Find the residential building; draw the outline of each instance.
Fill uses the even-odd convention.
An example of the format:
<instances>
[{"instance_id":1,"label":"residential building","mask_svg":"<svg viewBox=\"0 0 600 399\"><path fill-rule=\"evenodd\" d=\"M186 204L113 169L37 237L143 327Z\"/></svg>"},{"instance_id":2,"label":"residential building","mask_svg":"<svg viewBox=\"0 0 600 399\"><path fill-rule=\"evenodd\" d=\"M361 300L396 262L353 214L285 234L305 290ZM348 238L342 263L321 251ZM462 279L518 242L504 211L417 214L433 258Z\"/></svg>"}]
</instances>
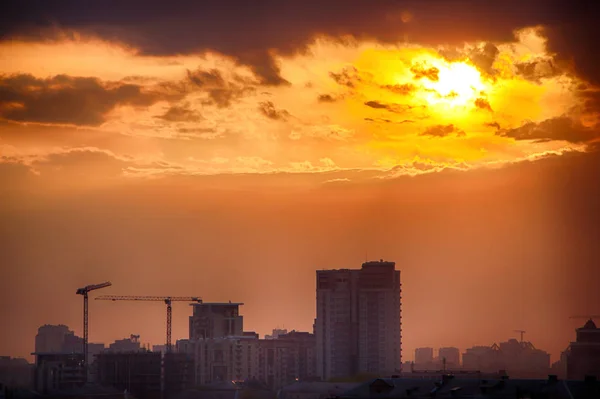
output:
<instances>
[{"instance_id":1,"label":"residential building","mask_svg":"<svg viewBox=\"0 0 600 399\"><path fill-rule=\"evenodd\" d=\"M550 370L550 355L545 351L535 348L531 342L520 342L515 339L510 339L508 341L490 346L480 346L467 349L463 356L463 369L476 370L487 372L496 372L499 370L505 370L508 374L517 378L539 378L548 374Z\"/></svg>"},{"instance_id":2,"label":"residential building","mask_svg":"<svg viewBox=\"0 0 600 399\"><path fill-rule=\"evenodd\" d=\"M567 379L583 379L587 376L594 376L600 379L600 330L591 319L586 322L584 326L576 330L576 341L571 343L566 358Z\"/></svg>"},{"instance_id":3,"label":"residential building","mask_svg":"<svg viewBox=\"0 0 600 399\"><path fill-rule=\"evenodd\" d=\"M287 334L288 333L287 329L281 329L277 328L272 330L272 334L270 335L265 335L265 339L276 339L281 335Z\"/></svg>"},{"instance_id":4,"label":"residential building","mask_svg":"<svg viewBox=\"0 0 600 399\"><path fill-rule=\"evenodd\" d=\"M0 381L6 388L31 388L33 384L33 379L34 365L22 358L13 358L6 356L0 356Z\"/></svg>"},{"instance_id":5,"label":"residential building","mask_svg":"<svg viewBox=\"0 0 600 399\"><path fill-rule=\"evenodd\" d=\"M142 350L139 340L140 335L135 335L131 334L130 338L126 338L119 340L115 340L115 342L111 343L106 351L109 352L138 352Z\"/></svg>"},{"instance_id":6,"label":"residential building","mask_svg":"<svg viewBox=\"0 0 600 399\"><path fill-rule=\"evenodd\" d=\"M395 263L381 261L365 262L360 269L317 270L317 315L315 323L315 330L317 350L317 373L324 379L351 376L360 373L392 374L401 369L401 294L400 271L395 270Z\"/></svg>"},{"instance_id":7,"label":"residential building","mask_svg":"<svg viewBox=\"0 0 600 399\"><path fill-rule=\"evenodd\" d=\"M75 334L65 325L44 325L39 327L38 332L35 338L35 352L40 353L56 353L63 352L63 348L66 336ZM82 350L81 346L80 352Z\"/></svg>"},{"instance_id":8,"label":"residential building","mask_svg":"<svg viewBox=\"0 0 600 399\"><path fill-rule=\"evenodd\" d=\"M239 307L244 303L210 303L200 302L191 304L193 308L193 313L189 320L189 338L194 341L200 339L219 338L229 336L243 336L243 317L239 313Z\"/></svg>"},{"instance_id":9,"label":"residential building","mask_svg":"<svg viewBox=\"0 0 600 399\"><path fill-rule=\"evenodd\" d=\"M122 391L126 390L137 397L150 399L155 398L160 398L161 394L161 353L147 352L137 351L139 352L120 352L104 353L96 355L97 361L97 381L99 385L113 387Z\"/></svg>"},{"instance_id":10,"label":"residential building","mask_svg":"<svg viewBox=\"0 0 600 399\"><path fill-rule=\"evenodd\" d=\"M420 369L423 365L427 365L433 363L433 348L425 347L423 348L416 348L415 351L415 367Z\"/></svg>"},{"instance_id":11,"label":"residential building","mask_svg":"<svg viewBox=\"0 0 600 399\"><path fill-rule=\"evenodd\" d=\"M258 375L258 344L259 340L253 337L239 336L228 336L230 337L212 338L201 338L195 341L193 346L187 347L189 350L193 350L194 364L195 366L194 381L196 385L200 385L223 381L237 381L253 379Z\"/></svg>"},{"instance_id":12,"label":"residential building","mask_svg":"<svg viewBox=\"0 0 600 399\"><path fill-rule=\"evenodd\" d=\"M36 362L34 377L34 388L40 393L45 394L72 389L79 387L85 382L84 357L82 353L45 353L35 352Z\"/></svg>"},{"instance_id":13,"label":"residential building","mask_svg":"<svg viewBox=\"0 0 600 399\"><path fill-rule=\"evenodd\" d=\"M191 388L195 385L194 371L194 359L191 354L183 353L165 353L163 357L164 373L164 390L168 397Z\"/></svg>"},{"instance_id":14,"label":"residential building","mask_svg":"<svg viewBox=\"0 0 600 399\"><path fill-rule=\"evenodd\" d=\"M453 347L443 347L439 348L438 355L439 360L446 369L456 369L460 368L460 349Z\"/></svg>"},{"instance_id":15,"label":"residential building","mask_svg":"<svg viewBox=\"0 0 600 399\"><path fill-rule=\"evenodd\" d=\"M297 381L314 380L316 376L316 340L313 333L292 331L284 335L280 335L275 339L269 339L259 340L258 345L258 372L257 379L263 383L268 387L275 390Z\"/></svg>"}]
</instances>

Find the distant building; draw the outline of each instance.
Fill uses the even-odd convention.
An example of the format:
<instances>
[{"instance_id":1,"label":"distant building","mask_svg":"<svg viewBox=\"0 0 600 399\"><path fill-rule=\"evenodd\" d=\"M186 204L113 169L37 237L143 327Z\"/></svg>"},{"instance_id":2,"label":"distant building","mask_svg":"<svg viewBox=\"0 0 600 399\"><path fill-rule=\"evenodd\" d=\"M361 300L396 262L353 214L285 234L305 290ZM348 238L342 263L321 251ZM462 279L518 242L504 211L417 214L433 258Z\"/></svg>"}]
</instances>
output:
<instances>
[{"instance_id":1,"label":"distant building","mask_svg":"<svg viewBox=\"0 0 600 399\"><path fill-rule=\"evenodd\" d=\"M44 325L39 327L38 332L35 338L35 352L40 353L56 353L63 352L63 348L65 343L65 337L74 334L66 325ZM81 346L80 352L82 350Z\"/></svg>"},{"instance_id":2,"label":"distant building","mask_svg":"<svg viewBox=\"0 0 600 399\"><path fill-rule=\"evenodd\" d=\"M453 347L444 347L439 349L438 354L438 358L440 363L445 364L446 369L456 369L460 368L460 349Z\"/></svg>"},{"instance_id":3,"label":"distant building","mask_svg":"<svg viewBox=\"0 0 600 399\"><path fill-rule=\"evenodd\" d=\"M208 384L221 381L239 381L254 378L258 375L258 342L257 338L240 336L239 337L229 336L231 337L211 338L202 338L195 341L193 346L188 347L194 357L195 371L195 384L198 385Z\"/></svg>"},{"instance_id":4,"label":"distant building","mask_svg":"<svg viewBox=\"0 0 600 399\"><path fill-rule=\"evenodd\" d=\"M117 388L122 391L126 390L135 396L140 398L157 399L161 397L161 354L152 352L115 352L111 353L104 353L97 355L97 381L99 385Z\"/></svg>"},{"instance_id":5,"label":"distant building","mask_svg":"<svg viewBox=\"0 0 600 399\"><path fill-rule=\"evenodd\" d=\"M292 331L284 335L280 335L275 339L258 340L258 372L257 379L262 382L271 389L277 389L297 381L313 380L317 377L316 366L316 339L313 333Z\"/></svg>"},{"instance_id":6,"label":"distant building","mask_svg":"<svg viewBox=\"0 0 600 399\"><path fill-rule=\"evenodd\" d=\"M317 374L325 380L335 377L346 377L361 373L391 374L401 369L401 294L400 271L395 270L395 263L382 261L364 262L361 269L317 270L317 315L315 323L315 332L317 344Z\"/></svg>"},{"instance_id":7,"label":"distant building","mask_svg":"<svg viewBox=\"0 0 600 399\"><path fill-rule=\"evenodd\" d=\"M122 340L117 340L109 345L109 348L105 351L110 352L138 352L142 350L139 340L139 335L135 335L131 334L130 338L120 339Z\"/></svg>"},{"instance_id":8,"label":"distant building","mask_svg":"<svg viewBox=\"0 0 600 399\"><path fill-rule=\"evenodd\" d=\"M0 383L7 388L32 388L33 382L34 365L30 363L26 360L21 358L13 358L6 356L0 356Z\"/></svg>"},{"instance_id":9,"label":"distant building","mask_svg":"<svg viewBox=\"0 0 600 399\"><path fill-rule=\"evenodd\" d=\"M570 348L566 356L566 366L567 378L572 379L583 379L587 376L594 376L600 379L600 330L590 318L584 326L576 330L576 341L570 343Z\"/></svg>"},{"instance_id":10,"label":"distant building","mask_svg":"<svg viewBox=\"0 0 600 399\"><path fill-rule=\"evenodd\" d=\"M550 368L550 354L542 350L535 348L531 342L520 342L515 339L511 339L498 345L495 344L489 347L484 346L480 346L467 349L463 356L463 369L476 370L487 372L496 372L499 370L505 370L511 377L520 378L540 378L549 374Z\"/></svg>"},{"instance_id":11,"label":"distant building","mask_svg":"<svg viewBox=\"0 0 600 399\"><path fill-rule=\"evenodd\" d=\"M167 394L167 397L171 397L176 394L187 390L195 386L194 367L194 359L191 354L183 353L165 353L163 358L164 370L164 389Z\"/></svg>"},{"instance_id":12,"label":"distant building","mask_svg":"<svg viewBox=\"0 0 600 399\"><path fill-rule=\"evenodd\" d=\"M281 329L277 328L272 330L272 334L270 335L265 335L265 339L277 339L280 335L284 335L288 333L287 329Z\"/></svg>"},{"instance_id":13,"label":"distant building","mask_svg":"<svg viewBox=\"0 0 600 399\"><path fill-rule=\"evenodd\" d=\"M433 361L433 348L427 347L423 347L425 348L416 348L415 351L415 367L420 368L421 366L431 364Z\"/></svg>"},{"instance_id":14,"label":"distant building","mask_svg":"<svg viewBox=\"0 0 600 399\"><path fill-rule=\"evenodd\" d=\"M46 394L73 389L82 386L85 380L84 361L84 357L82 353L75 354L63 353L43 353L35 352L36 364L34 376L34 387L39 393Z\"/></svg>"},{"instance_id":15,"label":"distant building","mask_svg":"<svg viewBox=\"0 0 600 399\"><path fill-rule=\"evenodd\" d=\"M201 302L192 304L193 312L189 319L189 336L190 340L217 338L229 336L243 336L243 318L239 313L239 307L244 303L209 303Z\"/></svg>"}]
</instances>

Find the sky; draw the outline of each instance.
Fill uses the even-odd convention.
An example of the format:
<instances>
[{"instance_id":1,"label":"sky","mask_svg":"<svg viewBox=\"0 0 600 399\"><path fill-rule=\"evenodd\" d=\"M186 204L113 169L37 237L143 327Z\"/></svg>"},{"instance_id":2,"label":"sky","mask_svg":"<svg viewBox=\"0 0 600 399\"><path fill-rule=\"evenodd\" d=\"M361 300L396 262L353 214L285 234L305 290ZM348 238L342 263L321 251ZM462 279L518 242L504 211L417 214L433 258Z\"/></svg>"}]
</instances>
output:
<instances>
[{"instance_id":1,"label":"sky","mask_svg":"<svg viewBox=\"0 0 600 399\"><path fill-rule=\"evenodd\" d=\"M2 2L0 32L0 261L0 315L3 321L0 355L29 356L39 325L63 323L82 334L81 297L74 295L77 287L109 280L114 284L99 294L199 296L206 301L242 301L245 329L267 334L275 327L311 331L315 313L315 270L331 268L358 268L366 258L396 261L403 283L403 358L412 359L415 347L488 345L520 336L515 330L527 330L525 337L557 359L584 320L569 317L600 313L600 253L596 243L600 230L600 74L597 45L590 38L599 36L598 2L437 0L405 1L265 1L38 1ZM164 340L165 309L163 304L90 301L90 341L107 343L137 333L144 343L161 344ZM186 338L190 308L185 304L174 305L174 338Z\"/></svg>"}]
</instances>

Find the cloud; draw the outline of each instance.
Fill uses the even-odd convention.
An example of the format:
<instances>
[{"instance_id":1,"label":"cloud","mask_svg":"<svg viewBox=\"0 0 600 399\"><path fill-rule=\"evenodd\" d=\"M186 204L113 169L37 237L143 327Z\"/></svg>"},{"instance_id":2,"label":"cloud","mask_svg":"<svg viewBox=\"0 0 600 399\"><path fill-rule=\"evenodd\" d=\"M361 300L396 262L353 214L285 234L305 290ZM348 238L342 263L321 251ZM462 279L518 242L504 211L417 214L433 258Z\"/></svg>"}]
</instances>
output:
<instances>
[{"instance_id":1,"label":"cloud","mask_svg":"<svg viewBox=\"0 0 600 399\"><path fill-rule=\"evenodd\" d=\"M189 108L189 105L183 105L179 106L175 105L170 107L165 113L156 117L165 121L174 122L197 122L203 119L202 115L198 112Z\"/></svg>"},{"instance_id":2,"label":"cloud","mask_svg":"<svg viewBox=\"0 0 600 399\"><path fill-rule=\"evenodd\" d=\"M496 128L498 130L502 129L501 128L500 124L497 122L487 122L489 123L484 123L485 126L490 127Z\"/></svg>"},{"instance_id":3,"label":"cloud","mask_svg":"<svg viewBox=\"0 0 600 399\"><path fill-rule=\"evenodd\" d=\"M337 99L331 95L329 94L322 94L317 97L317 100L322 103L332 103L337 101Z\"/></svg>"},{"instance_id":4,"label":"cloud","mask_svg":"<svg viewBox=\"0 0 600 399\"><path fill-rule=\"evenodd\" d=\"M270 119L276 120L280 120L285 121L291 114L286 110L277 110L274 105L271 101L267 101L259 103L259 110L262 114Z\"/></svg>"},{"instance_id":5,"label":"cloud","mask_svg":"<svg viewBox=\"0 0 600 399\"><path fill-rule=\"evenodd\" d=\"M390 91L396 94L403 95L408 95L412 93L416 90L416 86L412 84L408 83L408 84L383 85L380 87L382 88Z\"/></svg>"},{"instance_id":6,"label":"cloud","mask_svg":"<svg viewBox=\"0 0 600 399\"><path fill-rule=\"evenodd\" d=\"M517 140L555 140L568 141L574 143L583 143L600 137L600 126L592 127L585 127L578 121L566 116L562 116L556 118L548 119L539 123L527 122L518 128L508 129L500 129L496 134L500 136L508 137Z\"/></svg>"},{"instance_id":7,"label":"cloud","mask_svg":"<svg viewBox=\"0 0 600 399\"><path fill-rule=\"evenodd\" d=\"M470 52L469 58L474 65L481 71L489 75L494 75L493 65L496 59L499 54L499 49L493 43L487 43L483 46L475 49Z\"/></svg>"},{"instance_id":8,"label":"cloud","mask_svg":"<svg viewBox=\"0 0 600 399\"><path fill-rule=\"evenodd\" d=\"M420 136L440 137L446 137L454 133L457 137L462 137L466 135L464 131L459 129L452 124L446 125L438 125L430 127L420 134Z\"/></svg>"},{"instance_id":9,"label":"cloud","mask_svg":"<svg viewBox=\"0 0 600 399\"><path fill-rule=\"evenodd\" d=\"M517 75L524 77L524 78L537 83L541 83L541 79L550 78L557 75L560 71L554 64L551 60L541 59L525 62L518 62L514 64L516 71Z\"/></svg>"},{"instance_id":10,"label":"cloud","mask_svg":"<svg viewBox=\"0 0 600 399\"><path fill-rule=\"evenodd\" d=\"M480 109L485 110L492 112L494 112L493 111L489 102L489 101L483 98L477 98L474 103L475 106Z\"/></svg>"},{"instance_id":11,"label":"cloud","mask_svg":"<svg viewBox=\"0 0 600 399\"><path fill-rule=\"evenodd\" d=\"M247 94L256 92L256 88L251 84L253 83L239 77L231 81L227 81L218 69L205 70L199 69L195 71L187 70L187 79L197 88L208 93L210 99L205 103L215 105L219 108L225 108L230 106L233 101L237 100Z\"/></svg>"},{"instance_id":12,"label":"cloud","mask_svg":"<svg viewBox=\"0 0 600 399\"><path fill-rule=\"evenodd\" d=\"M386 110L393 113L404 113L416 107L410 105L404 104L390 104L384 103L377 101L368 101L363 104L368 107L376 109L381 109Z\"/></svg>"},{"instance_id":13,"label":"cloud","mask_svg":"<svg viewBox=\"0 0 600 399\"><path fill-rule=\"evenodd\" d=\"M353 66L343 68L339 73L330 72L329 75L334 81L340 85L345 86L349 88L355 88L357 83L363 82L361 78L357 69Z\"/></svg>"},{"instance_id":14,"label":"cloud","mask_svg":"<svg viewBox=\"0 0 600 399\"><path fill-rule=\"evenodd\" d=\"M311 138L329 141L347 141L354 136L354 130L337 125L299 125L294 127L294 129L288 137L292 140L299 140L303 138Z\"/></svg>"},{"instance_id":15,"label":"cloud","mask_svg":"<svg viewBox=\"0 0 600 399\"><path fill-rule=\"evenodd\" d=\"M172 55L213 51L225 54L252 67L266 85L283 83L274 55L291 55L302 51L318 36L368 38L384 43L398 43L405 40L426 45L457 44L479 40L494 43L512 41L515 29L531 26L543 26L543 33L548 39L548 47L560 62L574 61L573 72L600 86L600 72L597 67L595 44L589 37L600 37L600 28L595 16L600 14L600 4L593 2L582 4L565 0L555 1L550 5L544 0L489 2L470 0L443 0L394 2L379 0L371 1L349 0L341 10L336 0L310 1L294 3L269 0L261 7L237 0L200 2L182 1L168 5L156 0L135 0L123 4L116 2L109 7L99 3L65 2L52 5L46 2L3 1L0 12L7 17L0 33L2 39L21 37L36 40L53 36L59 39L73 31L125 43L140 50L142 54ZM51 30L48 26L60 26L62 31ZM411 15L411 18L393 18L397 15ZM138 12L143 9L143 18Z\"/></svg>"},{"instance_id":16,"label":"cloud","mask_svg":"<svg viewBox=\"0 0 600 399\"><path fill-rule=\"evenodd\" d=\"M159 100L161 96L157 93L146 90L140 86L132 84L104 82L92 77L73 77L65 75L59 75L44 79L25 74L18 75L1 75L0 80L0 117L13 121L24 122L34 122L56 124L69 124L87 126L100 126L105 120L105 115L118 105L147 106Z\"/></svg>"},{"instance_id":17,"label":"cloud","mask_svg":"<svg viewBox=\"0 0 600 399\"><path fill-rule=\"evenodd\" d=\"M410 70L414 75L414 79L418 80L424 78L428 79L435 82L439 80L439 69L436 67L428 67L421 63L417 63L411 66Z\"/></svg>"}]
</instances>

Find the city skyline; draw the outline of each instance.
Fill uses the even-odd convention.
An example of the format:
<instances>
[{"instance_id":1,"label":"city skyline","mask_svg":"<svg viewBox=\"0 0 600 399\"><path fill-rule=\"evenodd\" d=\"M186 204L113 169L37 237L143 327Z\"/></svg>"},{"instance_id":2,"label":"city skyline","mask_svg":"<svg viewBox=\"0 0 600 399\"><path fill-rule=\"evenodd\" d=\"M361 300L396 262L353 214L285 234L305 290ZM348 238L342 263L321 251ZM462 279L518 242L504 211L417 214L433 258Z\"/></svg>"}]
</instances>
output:
<instances>
[{"instance_id":1,"label":"city skyline","mask_svg":"<svg viewBox=\"0 0 600 399\"><path fill-rule=\"evenodd\" d=\"M558 359L581 323L570 316L600 313L600 289L600 74L595 37L600 37L600 2L556 0L350 0L290 1L193 0L107 2L7 0L0 7L0 116L0 315L3 325L0 355L29 357L36 330L42 324L66 324L82 337L81 300L75 289L110 280L114 286L90 294L89 342L110 342L136 333L153 345L165 343L165 304L94 301L96 295L197 295L211 302L242 302L246 329L265 335L277 326L311 332L316 313L314 278L316 270L355 268L368 259L392 260L402 272L402 346L408 359L417 347L491 345L526 332L525 338ZM173 303L173 341L188 334L191 309L186 303Z\"/></svg>"},{"instance_id":2,"label":"city skyline","mask_svg":"<svg viewBox=\"0 0 600 399\"><path fill-rule=\"evenodd\" d=\"M431 351L430 357L430 361L442 361L435 355L438 350L451 349L455 348L459 350L465 350L469 348L474 348L479 346L484 347L489 347L495 345L505 339L517 341L518 335L527 333L527 331L521 330L512 330L513 336L500 337L495 341L488 343L476 342L463 347L457 346L451 343L434 348L428 347L422 342L414 347L412 353L402 349L402 362L399 358L399 363L415 362L417 364L424 364L428 362L418 362L418 356L414 352L425 350ZM242 330L242 324L240 324L242 319L246 320L243 313L236 310L235 315L235 319L241 321L233 323L230 328L234 328L229 332L214 332L215 337L221 336L242 336L246 332L256 332L253 328L245 328ZM205 302L201 300L199 304L192 301L188 302L183 302L183 305L187 305L192 307L192 309L205 308L210 309L210 306L225 309L233 307L237 310L240 305L246 305L243 303L237 303L230 300L221 302ZM71 330L69 326L59 323L54 324L50 323L44 323L40 328L48 326L56 326L65 329L69 334L73 334L78 341L74 341L68 344L69 350L75 351L76 347L82 343L81 339L77 334L78 329L76 327ZM342 268L338 269L326 269L316 270L317 274L317 280L320 282L319 273L330 273L333 279L337 274L351 276L347 273L353 272L358 273L361 269L355 269ZM195 314L195 312L187 316L189 319L188 334L173 338L173 347L178 340L186 340L195 337L199 337L198 333L193 332L198 327L193 327L192 320ZM163 342L148 341L143 338L139 342L139 346L143 348L148 348L164 346L164 326L163 329ZM270 333L276 334L285 332L287 333L288 329L282 330L276 327L268 331L261 331L257 332L263 339L271 339ZM115 338L111 345L123 340L122 336L129 336L139 338L144 336L144 333L140 334L137 329L135 333L122 335L118 338ZM370 261L363 263L363 265L396 264L393 262L383 261L383 259L378 261ZM9 355L16 358L23 358L31 360L34 350L24 355ZM106 348L110 348L108 344L103 343L108 341L97 340L95 341L90 340L90 343L96 345L105 345ZM573 323L579 327L581 323L581 319L589 317L587 316L576 316L569 319L579 319ZM559 353L551 358L552 363L560 359L563 349ZM313 333L313 329L307 329L303 330L290 327L289 331L305 331ZM357 280L354 284L358 284L358 274L352 278ZM599 316L595 315L590 315L589 320ZM313 324L313 328L319 328L318 324ZM181 324L174 321L174 325ZM184 309L188 308L185 306L180 306ZM529 337L525 342L530 342ZM401 343L400 349L404 347ZM358 305L351 305L357 307L358 310ZM317 293L320 291L317 287ZM130 339L125 337L125 340ZM317 307L319 302L317 300ZM349 302L348 306L351 306ZM180 318L185 316L180 316Z\"/></svg>"}]
</instances>

